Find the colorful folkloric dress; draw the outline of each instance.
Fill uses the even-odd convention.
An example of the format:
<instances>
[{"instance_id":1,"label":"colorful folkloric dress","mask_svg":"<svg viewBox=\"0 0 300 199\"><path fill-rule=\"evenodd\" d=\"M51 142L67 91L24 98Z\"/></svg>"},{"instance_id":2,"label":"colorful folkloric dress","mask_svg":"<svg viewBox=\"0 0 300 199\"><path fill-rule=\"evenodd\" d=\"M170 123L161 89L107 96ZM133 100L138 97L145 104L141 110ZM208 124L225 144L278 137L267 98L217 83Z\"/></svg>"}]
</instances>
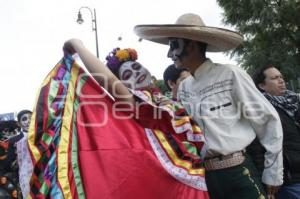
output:
<instances>
[{"instance_id":1,"label":"colorful folkloric dress","mask_svg":"<svg viewBox=\"0 0 300 199\"><path fill-rule=\"evenodd\" d=\"M156 101L159 97L148 92L138 91L133 92L140 100L140 120L137 114L131 114L116 108L116 102L85 71L76 64L71 56L65 56L49 74L43 82L32 117L29 132L29 143L34 163L34 170L31 180L31 198L86 198L90 199L107 198L113 199L126 198L141 198L146 199L161 198L184 199L205 199L209 198L204 178L204 170L200 156L203 144L203 135L199 128L193 124L188 116L183 116L175 104L162 105ZM162 109L162 117L154 118L150 114ZM148 94L156 97L150 100L145 100Z\"/></svg>"}]
</instances>

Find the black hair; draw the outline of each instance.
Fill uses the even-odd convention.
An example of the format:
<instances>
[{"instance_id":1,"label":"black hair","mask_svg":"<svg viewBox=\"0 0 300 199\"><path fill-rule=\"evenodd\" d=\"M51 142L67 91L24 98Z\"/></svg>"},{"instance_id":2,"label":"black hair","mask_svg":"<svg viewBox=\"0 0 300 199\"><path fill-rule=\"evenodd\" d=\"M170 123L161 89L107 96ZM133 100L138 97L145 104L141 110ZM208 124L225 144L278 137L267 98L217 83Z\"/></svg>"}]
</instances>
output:
<instances>
[{"instance_id":1,"label":"black hair","mask_svg":"<svg viewBox=\"0 0 300 199\"><path fill-rule=\"evenodd\" d=\"M0 133L4 130L6 129L10 132L15 130L15 129L19 128L17 121L13 120L9 120L7 121L0 121Z\"/></svg>"},{"instance_id":2,"label":"black hair","mask_svg":"<svg viewBox=\"0 0 300 199\"><path fill-rule=\"evenodd\" d=\"M172 64L168 66L165 70L163 74L163 76L164 82L166 86L169 89L167 90L171 90L171 89L168 84L168 80L172 81L172 82L176 83L177 79L179 78L181 73L184 71L188 71L188 69L184 68L176 68L175 64Z\"/></svg>"},{"instance_id":3,"label":"black hair","mask_svg":"<svg viewBox=\"0 0 300 199\"><path fill-rule=\"evenodd\" d=\"M194 41L198 47L201 54L204 58L206 58L206 54L207 46L209 44L202 42L189 39L182 39L184 40L184 44L185 44L183 52L181 56L179 57L185 56L183 55L187 55L186 48L187 44Z\"/></svg>"},{"instance_id":4,"label":"black hair","mask_svg":"<svg viewBox=\"0 0 300 199\"><path fill-rule=\"evenodd\" d=\"M205 58L206 56L207 44L202 42L197 42L197 44L201 53Z\"/></svg>"},{"instance_id":5,"label":"black hair","mask_svg":"<svg viewBox=\"0 0 300 199\"><path fill-rule=\"evenodd\" d=\"M20 120L22 116L23 115L28 113L32 114L33 113L29 110L23 110L19 112L17 116L17 119L19 123L20 121Z\"/></svg>"},{"instance_id":6,"label":"black hair","mask_svg":"<svg viewBox=\"0 0 300 199\"><path fill-rule=\"evenodd\" d=\"M254 82L256 87L262 92L264 91L259 87L259 84L264 83L266 77L264 73L264 71L265 71L270 68L274 68L275 67L271 64L267 64L269 65L266 65L262 67L256 69L252 75L252 78Z\"/></svg>"}]
</instances>

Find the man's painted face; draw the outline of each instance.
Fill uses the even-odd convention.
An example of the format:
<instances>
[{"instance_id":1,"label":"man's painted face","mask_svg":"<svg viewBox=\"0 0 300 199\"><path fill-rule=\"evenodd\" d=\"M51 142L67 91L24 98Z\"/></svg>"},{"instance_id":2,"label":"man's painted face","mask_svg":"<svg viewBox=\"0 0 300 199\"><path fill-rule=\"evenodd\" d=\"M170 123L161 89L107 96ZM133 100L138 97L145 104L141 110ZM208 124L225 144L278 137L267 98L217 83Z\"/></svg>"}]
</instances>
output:
<instances>
[{"instance_id":1,"label":"man's painted face","mask_svg":"<svg viewBox=\"0 0 300 199\"><path fill-rule=\"evenodd\" d=\"M172 61L176 62L178 59L179 61L180 55L181 57L184 50L184 44L185 44L183 39L171 38L173 39L169 39L169 45L170 47L168 53L168 57L172 59Z\"/></svg>"},{"instance_id":2,"label":"man's painted face","mask_svg":"<svg viewBox=\"0 0 300 199\"><path fill-rule=\"evenodd\" d=\"M23 131L28 132L30 122L31 116L31 114L29 113L25 113L27 114L23 114L21 117L19 123L20 121L20 125Z\"/></svg>"},{"instance_id":3,"label":"man's painted face","mask_svg":"<svg viewBox=\"0 0 300 199\"><path fill-rule=\"evenodd\" d=\"M149 86L151 83L151 76L150 72L139 63L137 62L131 61L129 61L122 64L119 70L119 76L121 81L129 88L133 89L137 89Z\"/></svg>"}]
</instances>

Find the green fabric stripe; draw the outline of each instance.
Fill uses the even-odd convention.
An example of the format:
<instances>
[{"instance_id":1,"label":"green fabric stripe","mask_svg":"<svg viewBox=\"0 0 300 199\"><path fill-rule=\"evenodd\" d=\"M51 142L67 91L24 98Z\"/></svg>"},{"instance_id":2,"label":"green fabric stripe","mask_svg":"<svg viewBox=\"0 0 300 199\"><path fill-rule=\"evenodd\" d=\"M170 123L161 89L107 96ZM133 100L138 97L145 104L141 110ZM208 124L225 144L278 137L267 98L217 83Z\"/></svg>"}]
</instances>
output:
<instances>
[{"instance_id":1,"label":"green fabric stripe","mask_svg":"<svg viewBox=\"0 0 300 199\"><path fill-rule=\"evenodd\" d=\"M44 155L40 158L39 162L40 160L40 163L45 164L49 163L48 162L49 157L46 156L48 155ZM43 177L42 175L41 177Z\"/></svg>"},{"instance_id":2,"label":"green fabric stripe","mask_svg":"<svg viewBox=\"0 0 300 199\"><path fill-rule=\"evenodd\" d=\"M79 105L79 97L82 88L86 82L86 76L84 77L81 76L82 73L81 73L77 76L81 77L77 84L76 94L76 98L74 102L74 113L76 114L73 114L73 126L72 143L72 147L71 151L72 155L71 160L72 158L72 166L74 177L76 187L79 199L84 199L86 198L82 184L82 182L80 174L78 159L78 147L77 130L76 126L77 120L77 113Z\"/></svg>"},{"instance_id":3,"label":"green fabric stripe","mask_svg":"<svg viewBox=\"0 0 300 199\"><path fill-rule=\"evenodd\" d=\"M44 181L39 191L40 191L40 193L44 194L42 195L47 195L48 191L49 193L49 188L45 181Z\"/></svg>"},{"instance_id":4,"label":"green fabric stripe","mask_svg":"<svg viewBox=\"0 0 300 199\"><path fill-rule=\"evenodd\" d=\"M46 143L48 145L50 145L51 141L52 141L53 137L45 133L42 135L42 141Z\"/></svg>"},{"instance_id":5,"label":"green fabric stripe","mask_svg":"<svg viewBox=\"0 0 300 199\"><path fill-rule=\"evenodd\" d=\"M188 142L184 141L181 143L183 143L188 152L192 153L193 154L198 156L200 154L197 154L197 148L195 146Z\"/></svg>"},{"instance_id":6,"label":"green fabric stripe","mask_svg":"<svg viewBox=\"0 0 300 199\"><path fill-rule=\"evenodd\" d=\"M56 116L54 115L55 111L51 106L52 104L53 106L53 102L56 98L58 93L59 87L59 82L53 79L51 79L49 92L48 95L47 105L48 107L48 113L47 128L49 128L49 125L52 124L53 124L53 119L58 116Z\"/></svg>"},{"instance_id":7,"label":"green fabric stripe","mask_svg":"<svg viewBox=\"0 0 300 199\"><path fill-rule=\"evenodd\" d=\"M40 190L39 188L40 193L41 191L42 186L46 186L44 185L45 181L42 175L40 175L36 177L38 177L38 180L41 185ZM47 184L46 185L47 187Z\"/></svg>"}]
</instances>

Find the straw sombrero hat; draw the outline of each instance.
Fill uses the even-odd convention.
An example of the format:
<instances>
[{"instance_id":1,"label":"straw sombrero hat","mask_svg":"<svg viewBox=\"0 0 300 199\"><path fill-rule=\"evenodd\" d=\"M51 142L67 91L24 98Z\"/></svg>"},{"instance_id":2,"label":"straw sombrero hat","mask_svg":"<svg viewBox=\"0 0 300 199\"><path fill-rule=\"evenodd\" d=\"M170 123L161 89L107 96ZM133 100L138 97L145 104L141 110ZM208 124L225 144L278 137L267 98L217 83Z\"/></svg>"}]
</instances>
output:
<instances>
[{"instance_id":1,"label":"straw sombrero hat","mask_svg":"<svg viewBox=\"0 0 300 199\"><path fill-rule=\"evenodd\" d=\"M163 44L168 44L169 38L182 38L194 40L209 44L207 45L207 51L212 52L220 52L229 50L235 48L242 43L243 39L241 35L236 32L230 30L219 28L206 26L202 20L199 15L189 13L183 15L179 17L175 24L149 25L138 25L134 27L134 31L140 38Z\"/></svg>"}]
</instances>

